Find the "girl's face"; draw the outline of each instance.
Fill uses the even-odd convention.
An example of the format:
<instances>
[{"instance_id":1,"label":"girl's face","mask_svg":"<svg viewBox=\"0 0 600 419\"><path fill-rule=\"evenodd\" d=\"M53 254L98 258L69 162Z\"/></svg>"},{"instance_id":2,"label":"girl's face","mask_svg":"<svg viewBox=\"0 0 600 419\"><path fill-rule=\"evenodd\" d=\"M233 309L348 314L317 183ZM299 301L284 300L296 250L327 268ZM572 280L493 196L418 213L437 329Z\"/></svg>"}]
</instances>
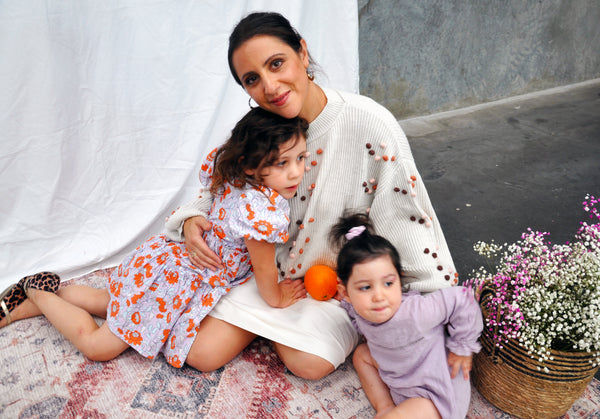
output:
<instances>
[{"instance_id":1,"label":"girl's face","mask_svg":"<svg viewBox=\"0 0 600 419\"><path fill-rule=\"evenodd\" d=\"M345 299L352 304L356 312L365 319L374 323L382 323L390 319L396 312L400 306L402 301L401 281L398 273L390 257L386 255L358 264L354 265L346 287L346 294Z\"/></svg>"},{"instance_id":2,"label":"girl's face","mask_svg":"<svg viewBox=\"0 0 600 419\"><path fill-rule=\"evenodd\" d=\"M257 104L264 109L286 118L291 118L299 116L311 122L321 110L312 115L316 111L309 104L312 100L307 100L310 90L309 85L315 86L308 78L306 72L309 62L305 41L301 41L303 48L298 53L287 44L276 37L268 35L258 35L244 42L232 55L232 62L243 87Z\"/></svg>"},{"instance_id":3,"label":"girl's face","mask_svg":"<svg viewBox=\"0 0 600 419\"><path fill-rule=\"evenodd\" d=\"M279 151L280 153L278 159L274 165L264 168L260 174L262 179L261 183L271 189L276 191L286 199L292 198L295 194L305 172L306 140L303 136L300 138L294 137L280 146ZM246 173L253 176L253 170Z\"/></svg>"}]
</instances>

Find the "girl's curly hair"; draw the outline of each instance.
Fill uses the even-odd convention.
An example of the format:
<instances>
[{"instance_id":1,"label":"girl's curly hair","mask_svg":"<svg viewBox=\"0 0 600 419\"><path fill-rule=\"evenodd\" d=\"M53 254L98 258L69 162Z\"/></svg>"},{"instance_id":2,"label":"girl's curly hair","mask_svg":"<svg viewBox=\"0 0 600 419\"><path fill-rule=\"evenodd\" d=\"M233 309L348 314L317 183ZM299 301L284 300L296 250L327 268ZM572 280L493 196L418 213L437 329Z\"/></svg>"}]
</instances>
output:
<instances>
[{"instance_id":1,"label":"girl's curly hair","mask_svg":"<svg viewBox=\"0 0 600 419\"><path fill-rule=\"evenodd\" d=\"M215 157L211 188L211 192L215 194L222 188L224 183L229 183L237 187L243 187L247 184L257 187L261 185L262 179L260 175L263 169L276 163L280 154L280 146L293 138L297 141L301 138L305 138L308 128L308 124L304 119L297 117L288 119L258 107L250 110L235 126L229 139L219 148ZM246 172L250 170L254 172L253 176L249 176Z\"/></svg>"}]
</instances>

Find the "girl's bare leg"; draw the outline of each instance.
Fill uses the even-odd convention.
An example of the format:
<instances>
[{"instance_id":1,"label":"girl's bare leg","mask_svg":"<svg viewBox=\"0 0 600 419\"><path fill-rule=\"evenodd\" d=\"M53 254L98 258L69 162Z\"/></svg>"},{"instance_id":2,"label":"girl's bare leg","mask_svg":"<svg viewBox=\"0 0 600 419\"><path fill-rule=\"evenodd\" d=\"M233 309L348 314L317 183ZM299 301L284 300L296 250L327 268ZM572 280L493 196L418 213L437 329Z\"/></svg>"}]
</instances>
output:
<instances>
[{"instance_id":1,"label":"girl's bare leg","mask_svg":"<svg viewBox=\"0 0 600 419\"><path fill-rule=\"evenodd\" d=\"M201 322L197 334L191 347L185 362L192 367L203 372L208 372L213 371L223 366L234 358L253 341L256 335L252 333L219 319L214 318L210 316L206 316Z\"/></svg>"},{"instance_id":2,"label":"girl's bare leg","mask_svg":"<svg viewBox=\"0 0 600 419\"><path fill-rule=\"evenodd\" d=\"M376 418L387 419L442 419L437 409L431 400L424 398L412 398L406 400L398 405L392 410L380 416L376 416Z\"/></svg>"},{"instance_id":3,"label":"girl's bare leg","mask_svg":"<svg viewBox=\"0 0 600 419\"><path fill-rule=\"evenodd\" d=\"M388 387L382 380L379 374L379 369L377 363L372 357L368 347L365 343L361 343L355 350L353 357L353 364L356 370L365 393L368 399L378 414L378 418L383 414L394 409L395 405L392 398Z\"/></svg>"},{"instance_id":4,"label":"girl's bare leg","mask_svg":"<svg viewBox=\"0 0 600 419\"><path fill-rule=\"evenodd\" d=\"M33 289L28 289L28 298L55 327L65 337L87 357L95 361L106 361L114 358L128 348L128 344L112 333L105 322L102 326L98 327L92 315L85 310L63 299L59 295L49 292Z\"/></svg>"},{"instance_id":5,"label":"girl's bare leg","mask_svg":"<svg viewBox=\"0 0 600 419\"><path fill-rule=\"evenodd\" d=\"M110 299L107 289L100 289L82 285L70 285L58 289L56 293L58 296L74 305L82 308L92 315L104 318L106 317L106 310ZM42 315L40 309L29 299L28 298L11 312L12 321L25 319ZM5 326L7 322L6 316L0 322L0 328Z\"/></svg>"},{"instance_id":6,"label":"girl's bare leg","mask_svg":"<svg viewBox=\"0 0 600 419\"><path fill-rule=\"evenodd\" d=\"M276 342L273 342L277 354L288 369L295 375L304 379L317 380L326 376L334 371L334 365L328 361L318 356L289 347Z\"/></svg>"}]
</instances>

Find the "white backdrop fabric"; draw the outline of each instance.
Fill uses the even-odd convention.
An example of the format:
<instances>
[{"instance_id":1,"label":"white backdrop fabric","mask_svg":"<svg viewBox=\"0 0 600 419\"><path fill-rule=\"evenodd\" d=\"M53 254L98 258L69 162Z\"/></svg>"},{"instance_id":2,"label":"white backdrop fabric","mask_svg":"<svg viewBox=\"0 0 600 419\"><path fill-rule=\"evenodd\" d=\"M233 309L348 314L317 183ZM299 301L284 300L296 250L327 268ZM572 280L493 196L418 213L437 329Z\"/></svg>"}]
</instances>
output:
<instances>
[{"instance_id":1,"label":"white backdrop fabric","mask_svg":"<svg viewBox=\"0 0 600 419\"><path fill-rule=\"evenodd\" d=\"M163 232L165 218L180 205L197 195L199 165L208 151L225 140L236 121L248 110L248 96L230 76L226 56L228 35L236 23L251 10L271 10L283 13L306 39L311 54L323 71L316 78L321 85L358 92L358 21L356 0L260 0L114 0L94 1L0 0L0 290L27 274L48 270L58 272L64 280L96 269L116 265L129 252L152 235Z\"/></svg>"}]
</instances>

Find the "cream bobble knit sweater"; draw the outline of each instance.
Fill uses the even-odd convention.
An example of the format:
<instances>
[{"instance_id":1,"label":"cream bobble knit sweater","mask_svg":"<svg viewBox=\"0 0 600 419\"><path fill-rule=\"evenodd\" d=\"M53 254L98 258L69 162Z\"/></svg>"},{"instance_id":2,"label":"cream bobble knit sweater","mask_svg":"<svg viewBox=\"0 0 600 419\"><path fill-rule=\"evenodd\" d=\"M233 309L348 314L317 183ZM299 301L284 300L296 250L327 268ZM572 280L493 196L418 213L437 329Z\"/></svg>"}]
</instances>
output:
<instances>
[{"instance_id":1,"label":"cream bobble knit sweater","mask_svg":"<svg viewBox=\"0 0 600 419\"><path fill-rule=\"evenodd\" d=\"M325 264L335 268L337 255L328 240L329 229L346 210L363 212L367 211L375 226L376 233L385 237L395 245L401 258L403 283L409 290L427 292L457 284L458 279L447 244L422 180L416 168L406 136L392 114L383 107L367 97L324 88L328 103L318 117L310 124L307 141L306 173L295 197L290 200L290 240L285 244L277 245L276 257L281 278L302 278L308 268L316 264ZM213 201L207 187L202 187L198 199L181 207L168 218L166 225L166 235L172 240L183 241L182 228L184 221L191 216L206 215Z\"/></svg>"}]
</instances>

